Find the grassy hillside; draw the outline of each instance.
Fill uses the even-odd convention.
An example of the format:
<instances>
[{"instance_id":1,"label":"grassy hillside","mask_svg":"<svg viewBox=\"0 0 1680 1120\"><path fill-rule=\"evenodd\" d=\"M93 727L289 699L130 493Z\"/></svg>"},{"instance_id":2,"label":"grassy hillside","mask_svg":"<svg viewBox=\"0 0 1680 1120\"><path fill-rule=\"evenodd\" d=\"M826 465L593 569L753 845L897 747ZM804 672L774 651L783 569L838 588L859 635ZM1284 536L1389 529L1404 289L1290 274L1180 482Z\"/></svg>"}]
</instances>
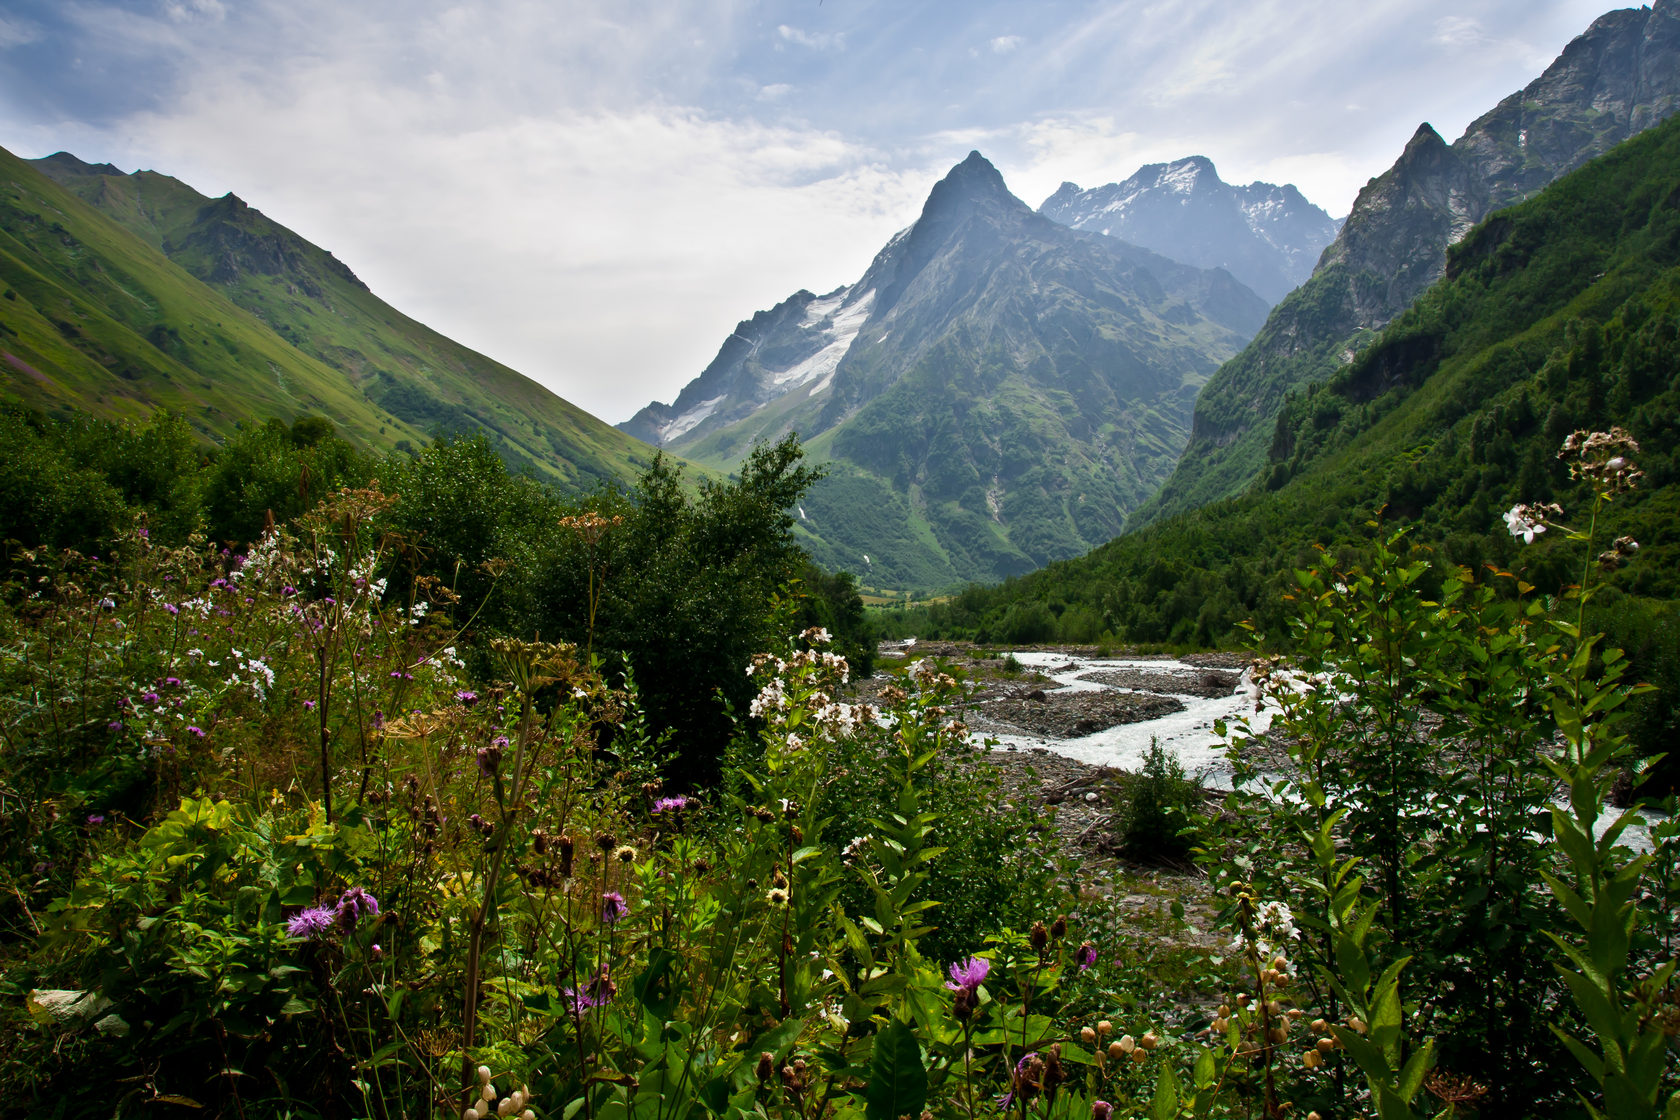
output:
<instances>
[{"instance_id":1,"label":"grassy hillside","mask_svg":"<svg viewBox=\"0 0 1680 1120\"><path fill-rule=\"evenodd\" d=\"M631 478L651 457L651 451L510 370L448 340L381 303L339 261L230 196L210 201L174 179L146 171L128 176L60 154L32 165L0 150L0 353L7 391L41 408L78 407L109 418L134 418L163 407L188 416L201 435L224 439L242 420L327 414L350 439L371 450L418 444L436 433L483 430L509 463L572 489L588 488L600 480Z\"/></svg>"}]
</instances>

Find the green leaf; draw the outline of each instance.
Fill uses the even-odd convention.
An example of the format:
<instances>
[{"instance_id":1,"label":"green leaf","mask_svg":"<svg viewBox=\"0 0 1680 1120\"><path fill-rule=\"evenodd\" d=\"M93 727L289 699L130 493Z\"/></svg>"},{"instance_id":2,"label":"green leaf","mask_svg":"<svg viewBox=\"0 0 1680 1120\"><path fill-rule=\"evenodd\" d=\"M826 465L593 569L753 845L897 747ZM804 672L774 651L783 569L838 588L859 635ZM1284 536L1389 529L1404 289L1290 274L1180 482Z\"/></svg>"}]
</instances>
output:
<instances>
[{"instance_id":1,"label":"green leaf","mask_svg":"<svg viewBox=\"0 0 1680 1120\"><path fill-rule=\"evenodd\" d=\"M897 1120L901 1115L918 1116L925 1106L927 1097L927 1077L914 1031L906 1024L895 1020L879 1033L875 1042L866 1094L866 1117L870 1120Z\"/></svg>"},{"instance_id":2,"label":"green leaf","mask_svg":"<svg viewBox=\"0 0 1680 1120\"><path fill-rule=\"evenodd\" d=\"M650 951L647 968L633 981L632 990L637 1000L662 1020L669 1019L675 1014L681 995L680 975L679 971L680 957L669 948L657 947Z\"/></svg>"},{"instance_id":3,"label":"green leaf","mask_svg":"<svg viewBox=\"0 0 1680 1120\"><path fill-rule=\"evenodd\" d=\"M1178 1084L1170 1063L1162 1062L1154 1095L1151 1103L1150 1120L1175 1120L1178 1114Z\"/></svg>"}]
</instances>

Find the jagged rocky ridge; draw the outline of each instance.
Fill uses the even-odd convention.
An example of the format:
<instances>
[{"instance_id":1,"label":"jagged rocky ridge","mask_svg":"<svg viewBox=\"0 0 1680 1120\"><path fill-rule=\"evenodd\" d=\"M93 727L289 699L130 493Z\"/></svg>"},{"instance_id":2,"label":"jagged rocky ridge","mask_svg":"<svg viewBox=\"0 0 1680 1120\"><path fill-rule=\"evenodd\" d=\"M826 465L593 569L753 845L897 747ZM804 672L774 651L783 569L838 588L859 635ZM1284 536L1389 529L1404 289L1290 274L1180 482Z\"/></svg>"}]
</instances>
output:
<instances>
[{"instance_id":1,"label":"jagged rocky ridge","mask_svg":"<svg viewBox=\"0 0 1680 1120\"><path fill-rule=\"evenodd\" d=\"M1145 165L1125 181L1084 190L1067 181L1038 208L1040 213L1062 224L1112 236L1201 268L1223 268L1268 301L1275 303L1309 277L1320 254L1335 236L1340 224L1319 207L1306 200L1294 186L1256 182L1240 186L1222 182L1212 162L1201 155L1175 161Z\"/></svg>"},{"instance_id":2,"label":"jagged rocky ridge","mask_svg":"<svg viewBox=\"0 0 1680 1120\"><path fill-rule=\"evenodd\" d=\"M1193 396L1208 373L1243 343L1264 317L1266 303L1224 271L1196 269L1116 239L1059 226L1011 195L995 168L976 151L934 187L916 224L889 240L858 282L820 297L804 291L736 326L706 370L671 405L651 404L620 428L702 462L728 468L758 441L796 430L830 473L804 503L799 524L819 562L855 571L873 586L928 589L967 579L995 579L1084 551L1116 533L1124 515L1158 486L1182 447Z\"/></svg>"},{"instance_id":3,"label":"jagged rocky ridge","mask_svg":"<svg viewBox=\"0 0 1680 1120\"><path fill-rule=\"evenodd\" d=\"M1391 169L1368 183L1309 281L1278 304L1252 343L1210 379L1197 401L1191 437L1181 461L1160 493L1128 520L1127 531L1236 493L1249 486L1263 466L1275 419L1289 391L1329 377L1445 271L1446 248L1490 213L1536 193L1552 181L1670 115L1680 103L1680 0L1658 0L1653 7L1608 12L1569 45L1541 76L1479 118L1450 147L1427 123L1421 126Z\"/></svg>"}]
</instances>

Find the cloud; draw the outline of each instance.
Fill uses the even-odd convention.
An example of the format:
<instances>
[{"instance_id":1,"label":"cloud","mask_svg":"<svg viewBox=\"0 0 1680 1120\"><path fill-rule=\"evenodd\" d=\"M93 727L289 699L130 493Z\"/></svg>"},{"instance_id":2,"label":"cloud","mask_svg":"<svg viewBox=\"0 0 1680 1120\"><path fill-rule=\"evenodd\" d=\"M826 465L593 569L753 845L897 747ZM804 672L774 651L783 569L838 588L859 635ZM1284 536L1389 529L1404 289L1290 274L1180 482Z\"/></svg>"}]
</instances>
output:
<instances>
[{"instance_id":1,"label":"cloud","mask_svg":"<svg viewBox=\"0 0 1680 1120\"><path fill-rule=\"evenodd\" d=\"M257 90L234 82L204 85L168 114L152 113L129 120L125 129L148 163L212 194L231 187L254 206L337 254L380 296L422 322L519 370L605 419L622 420L653 398L669 399L709 361L733 324L803 288L825 290L856 279L888 236L912 221L932 181L927 172L889 169L883 154L835 133L721 119L681 107L555 111L463 120L424 85L402 90L325 61L278 89Z\"/></svg>"},{"instance_id":2,"label":"cloud","mask_svg":"<svg viewBox=\"0 0 1680 1120\"><path fill-rule=\"evenodd\" d=\"M931 184L973 147L988 155L1017 194L1034 206L1066 178L1090 187L1127 177L1142 163L1206 154L1227 181L1294 181L1313 202L1342 214L1365 179L1387 167L1423 118L1447 136L1528 80L1601 10L1590 0L1378 0L1331 8L1282 0L1114 0L1106 4L921 6L874 0L801 6L803 25L767 23L757 0L259 0L9 0L0 28L0 48L0 143L39 155L64 147L88 159L170 172L211 195L231 190L336 253L394 305L613 420L674 393L706 364L733 323L803 287L821 291L857 279L885 238L914 219Z\"/></svg>"},{"instance_id":3,"label":"cloud","mask_svg":"<svg viewBox=\"0 0 1680 1120\"><path fill-rule=\"evenodd\" d=\"M1454 15L1440 18L1435 22L1435 32L1431 41L1441 45L1459 49L1485 44L1488 40L1479 22L1472 18Z\"/></svg>"},{"instance_id":4,"label":"cloud","mask_svg":"<svg viewBox=\"0 0 1680 1120\"><path fill-rule=\"evenodd\" d=\"M40 26L28 20L0 15L0 49L15 47L38 41L43 37L44 33Z\"/></svg>"},{"instance_id":5,"label":"cloud","mask_svg":"<svg viewBox=\"0 0 1680 1120\"><path fill-rule=\"evenodd\" d=\"M782 40L820 51L841 51L845 49L845 33L809 32L784 24L778 26L777 31Z\"/></svg>"}]
</instances>

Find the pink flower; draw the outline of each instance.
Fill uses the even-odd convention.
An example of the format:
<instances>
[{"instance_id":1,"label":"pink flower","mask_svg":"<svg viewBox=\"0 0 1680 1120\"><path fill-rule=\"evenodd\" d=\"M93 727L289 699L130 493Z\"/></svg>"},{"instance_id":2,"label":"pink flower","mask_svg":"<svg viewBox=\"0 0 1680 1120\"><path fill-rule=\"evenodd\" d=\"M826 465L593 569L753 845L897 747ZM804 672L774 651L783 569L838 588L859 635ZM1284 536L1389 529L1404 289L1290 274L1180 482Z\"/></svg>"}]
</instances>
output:
<instances>
[{"instance_id":1,"label":"pink flower","mask_svg":"<svg viewBox=\"0 0 1680 1120\"><path fill-rule=\"evenodd\" d=\"M972 955L965 963L953 963L948 970L951 978L945 985L947 989L955 991L967 991L970 995L974 994L984 981L989 973L989 960Z\"/></svg>"},{"instance_id":2,"label":"pink flower","mask_svg":"<svg viewBox=\"0 0 1680 1120\"><path fill-rule=\"evenodd\" d=\"M605 892L602 896L602 919L603 923L610 926L615 925L628 914L628 906L623 896L618 892Z\"/></svg>"}]
</instances>

